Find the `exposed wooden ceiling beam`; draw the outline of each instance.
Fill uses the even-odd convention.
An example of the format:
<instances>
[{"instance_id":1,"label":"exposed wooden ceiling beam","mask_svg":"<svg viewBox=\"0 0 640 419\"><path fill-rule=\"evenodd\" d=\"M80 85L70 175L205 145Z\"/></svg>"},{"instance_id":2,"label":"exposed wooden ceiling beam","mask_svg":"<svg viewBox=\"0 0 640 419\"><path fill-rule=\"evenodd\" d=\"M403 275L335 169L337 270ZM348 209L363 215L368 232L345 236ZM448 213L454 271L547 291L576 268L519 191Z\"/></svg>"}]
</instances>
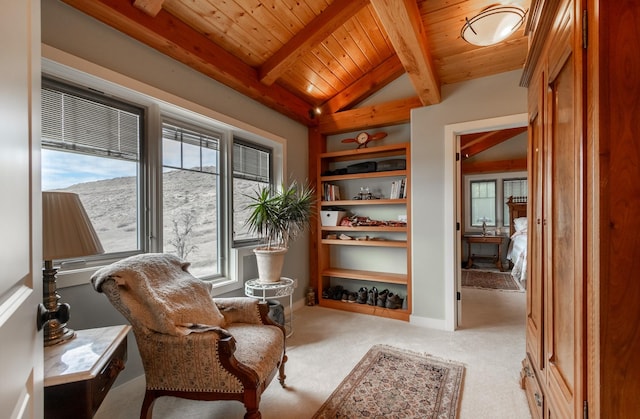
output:
<instances>
[{"instance_id":1,"label":"exposed wooden ceiling beam","mask_svg":"<svg viewBox=\"0 0 640 419\"><path fill-rule=\"evenodd\" d=\"M322 113L335 113L348 108L358 103L379 90L404 73L404 68L397 55L393 55L386 60L328 101L324 104L320 106Z\"/></svg>"},{"instance_id":2,"label":"exposed wooden ceiling beam","mask_svg":"<svg viewBox=\"0 0 640 419\"><path fill-rule=\"evenodd\" d=\"M411 109L422 106L420 99L416 97L412 98L402 99L368 107L361 108L320 116L319 130L322 135L330 135L365 129L373 128L409 122Z\"/></svg>"},{"instance_id":3,"label":"exposed wooden ceiling beam","mask_svg":"<svg viewBox=\"0 0 640 419\"><path fill-rule=\"evenodd\" d=\"M258 80L257 71L209 40L204 36L163 10L153 18L141 11L128 1L114 0L63 0L64 2L145 44L179 61L249 97L269 107L306 125L313 125L317 122L312 120L310 113L312 105L278 85L266 86Z\"/></svg>"},{"instance_id":4,"label":"exposed wooden ceiling beam","mask_svg":"<svg viewBox=\"0 0 640 419\"><path fill-rule=\"evenodd\" d=\"M154 17L158 14L162 7L164 0L134 0L133 5L139 9L145 12L148 16Z\"/></svg>"},{"instance_id":5,"label":"exposed wooden ceiling beam","mask_svg":"<svg viewBox=\"0 0 640 419\"><path fill-rule=\"evenodd\" d=\"M427 44L426 36L417 2L413 0L371 0L372 5L389 37L392 44L412 82L417 94L423 105L430 105L439 103L441 99L440 86L434 65Z\"/></svg>"},{"instance_id":6,"label":"exposed wooden ceiling beam","mask_svg":"<svg viewBox=\"0 0 640 419\"><path fill-rule=\"evenodd\" d=\"M467 159L474 156L519 134L527 131L527 127L516 127L518 128L513 128L476 134L463 135L460 141L461 145L460 150L463 159Z\"/></svg>"},{"instance_id":7,"label":"exposed wooden ceiling beam","mask_svg":"<svg viewBox=\"0 0 640 419\"><path fill-rule=\"evenodd\" d=\"M336 0L301 30L288 42L267 60L261 67L259 73L261 82L267 85L271 85L297 60L298 60L324 41L328 37L360 10L368 4L370 0Z\"/></svg>"},{"instance_id":8,"label":"exposed wooden ceiling beam","mask_svg":"<svg viewBox=\"0 0 640 419\"><path fill-rule=\"evenodd\" d=\"M473 162L463 161L461 167L462 173L466 174L477 173L491 173L500 172L523 171L527 170L527 158L518 158L520 159L515 159L496 161L489 161Z\"/></svg>"}]
</instances>

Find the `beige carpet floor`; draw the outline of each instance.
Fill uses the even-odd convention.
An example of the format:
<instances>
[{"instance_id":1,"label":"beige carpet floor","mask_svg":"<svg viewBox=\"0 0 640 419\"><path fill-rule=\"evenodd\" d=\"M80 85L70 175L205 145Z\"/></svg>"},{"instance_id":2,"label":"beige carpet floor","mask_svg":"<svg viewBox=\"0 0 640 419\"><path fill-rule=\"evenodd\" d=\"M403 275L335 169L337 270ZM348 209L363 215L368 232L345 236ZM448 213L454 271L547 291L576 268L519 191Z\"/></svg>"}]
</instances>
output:
<instances>
[{"instance_id":1,"label":"beige carpet floor","mask_svg":"<svg viewBox=\"0 0 640 419\"><path fill-rule=\"evenodd\" d=\"M530 419L524 392L519 387L520 363L525 353L525 293L507 293L494 290L462 288L462 327L454 333L424 328L405 322L317 307L304 307L294 312L294 334L288 339L287 388L283 390L275 380L262 397L261 410L264 419L310 419L326 399L374 344L385 344L460 362L466 366L459 417L463 419ZM245 408L238 402L196 402L165 397L156 402L153 413L154 419L234 419L243 417ZM132 419L138 417L144 391L143 377L123 384L111 390L97 414L95 419Z\"/></svg>"}]
</instances>

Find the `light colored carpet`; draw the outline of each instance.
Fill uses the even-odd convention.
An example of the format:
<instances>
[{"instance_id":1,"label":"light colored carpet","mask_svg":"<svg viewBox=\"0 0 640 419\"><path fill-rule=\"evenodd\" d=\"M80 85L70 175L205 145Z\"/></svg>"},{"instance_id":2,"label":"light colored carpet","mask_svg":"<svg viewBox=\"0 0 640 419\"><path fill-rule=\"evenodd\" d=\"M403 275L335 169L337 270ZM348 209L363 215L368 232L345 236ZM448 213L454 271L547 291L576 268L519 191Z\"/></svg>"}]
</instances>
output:
<instances>
[{"instance_id":1,"label":"light colored carpet","mask_svg":"<svg viewBox=\"0 0 640 419\"><path fill-rule=\"evenodd\" d=\"M286 365L286 389L281 388L275 379L265 392L260 407L264 419L310 419L336 388L373 345L384 344L463 363L466 367L462 391L459 417L463 419L530 419L524 391L519 388L519 374L525 351L525 293L462 288L462 328L454 332L427 329L405 322L313 306L305 306L294 313L294 334L288 339L287 352L289 359ZM240 402L209 402L191 401L165 397L155 402L154 419L231 419L242 418L246 411ZM144 379L140 377L111 390L96 415L95 419L129 419L138 418L144 392Z\"/></svg>"}]
</instances>

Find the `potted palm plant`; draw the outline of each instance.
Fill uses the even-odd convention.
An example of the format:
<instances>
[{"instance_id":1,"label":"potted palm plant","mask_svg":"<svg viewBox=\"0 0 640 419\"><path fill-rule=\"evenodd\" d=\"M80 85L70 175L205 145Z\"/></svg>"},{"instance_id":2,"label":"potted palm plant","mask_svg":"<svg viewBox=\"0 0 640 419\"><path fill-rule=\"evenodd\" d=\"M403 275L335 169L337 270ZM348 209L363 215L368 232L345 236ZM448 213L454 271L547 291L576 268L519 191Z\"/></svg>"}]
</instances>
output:
<instances>
[{"instance_id":1,"label":"potted palm plant","mask_svg":"<svg viewBox=\"0 0 640 419\"><path fill-rule=\"evenodd\" d=\"M291 242L308 228L313 210L315 195L313 188L293 181L289 186L282 185L279 190L268 186L257 189L253 195L246 195L250 201L247 207L250 211L246 224L250 232L255 234L260 238L262 245L254 249L258 266L259 281L264 283L276 282L280 280L285 255Z\"/></svg>"}]
</instances>

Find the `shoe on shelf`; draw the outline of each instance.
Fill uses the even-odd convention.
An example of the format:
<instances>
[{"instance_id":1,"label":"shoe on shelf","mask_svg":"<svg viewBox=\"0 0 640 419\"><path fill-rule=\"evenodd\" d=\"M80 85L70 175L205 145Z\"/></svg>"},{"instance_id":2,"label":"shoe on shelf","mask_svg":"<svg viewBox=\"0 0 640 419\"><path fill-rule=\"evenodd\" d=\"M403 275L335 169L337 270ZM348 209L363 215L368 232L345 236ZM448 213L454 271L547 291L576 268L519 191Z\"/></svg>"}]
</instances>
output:
<instances>
[{"instance_id":1,"label":"shoe on shelf","mask_svg":"<svg viewBox=\"0 0 640 419\"><path fill-rule=\"evenodd\" d=\"M391 309L398 309L402 308L403 301L404 300L397 295L398 294L389 293L386 300L385 307Z\"/></svg>"},{"instance_id":2,"label":"shoe on shelf","mask_svg":"<svg viewBox=\"0 0 640 419\"><path fill-rule=\"evenodd\" d=\"M367 302L368 291L366 287L362 287L358 290L357 295L357 297L356 302L360 304L366 304Z\"/></svg>"},{"instance_id":3,"label":"shoe on shelf","mask_svg":"<svg viewBox=\"0 0 640 419\"><path fill-rule=\"evenodd\" d=\"M346 290L345 289L342 293L341 300L343 302L348 302L349 296L350 294L351 293Z\"/></svg>"},{"instance_id":4,"label":"shoe on shelf","mask_svg":"<svg viewBox=\"0 0 640 419\"><path fill-rule=\"evenodd\" d=\"M332 299L337 300L341 300L343 291L343 287L339 285L338 285L334 287L334 291L332 297Z\"/></svg>"},{"instance_id":5,"label":"shoe on shelf","mask_svg":"<svg viewBox=\"0 0 640 419\"><path fill-rule=\"evenodd\" d=\"M378 294L377 288L375 287L373 287L368 293L367 304L370 305L375 306Z\"/></svg>"},{"instance_id":6,"label":"shoe on shelf","mask_svg":"<svg viewBox=\"0 0 640 419\"><path fill-rule=\"evenodd\" d=\"M329 299L333 298L333 294L334 290L332 287L327 287L329 288L324 289L322 293L322 298L325 299Z\"/></svg>"},{"instance_id":7,"label":"shoe on shelf","mask_svg":"<svg viewBox=\"0 0 640 419\"><path fill-rule=\"evenodd\" d=\"M377 301L376 305L379 307L385 307L387 297L389 293L389 291L387 288L379 293L377 297Z\"/></svg>"},{"instance_id":8,"label":"shoe on shelf","mask_svg":"<svg viewBox=\"0 0 640 419\"><path fill-rule=\"evenodd\" d=\"M359 295L355 292L350 292L348 298L348 302L351 303L356 303L358 296Z\"/></svg>"}]
</instances>

